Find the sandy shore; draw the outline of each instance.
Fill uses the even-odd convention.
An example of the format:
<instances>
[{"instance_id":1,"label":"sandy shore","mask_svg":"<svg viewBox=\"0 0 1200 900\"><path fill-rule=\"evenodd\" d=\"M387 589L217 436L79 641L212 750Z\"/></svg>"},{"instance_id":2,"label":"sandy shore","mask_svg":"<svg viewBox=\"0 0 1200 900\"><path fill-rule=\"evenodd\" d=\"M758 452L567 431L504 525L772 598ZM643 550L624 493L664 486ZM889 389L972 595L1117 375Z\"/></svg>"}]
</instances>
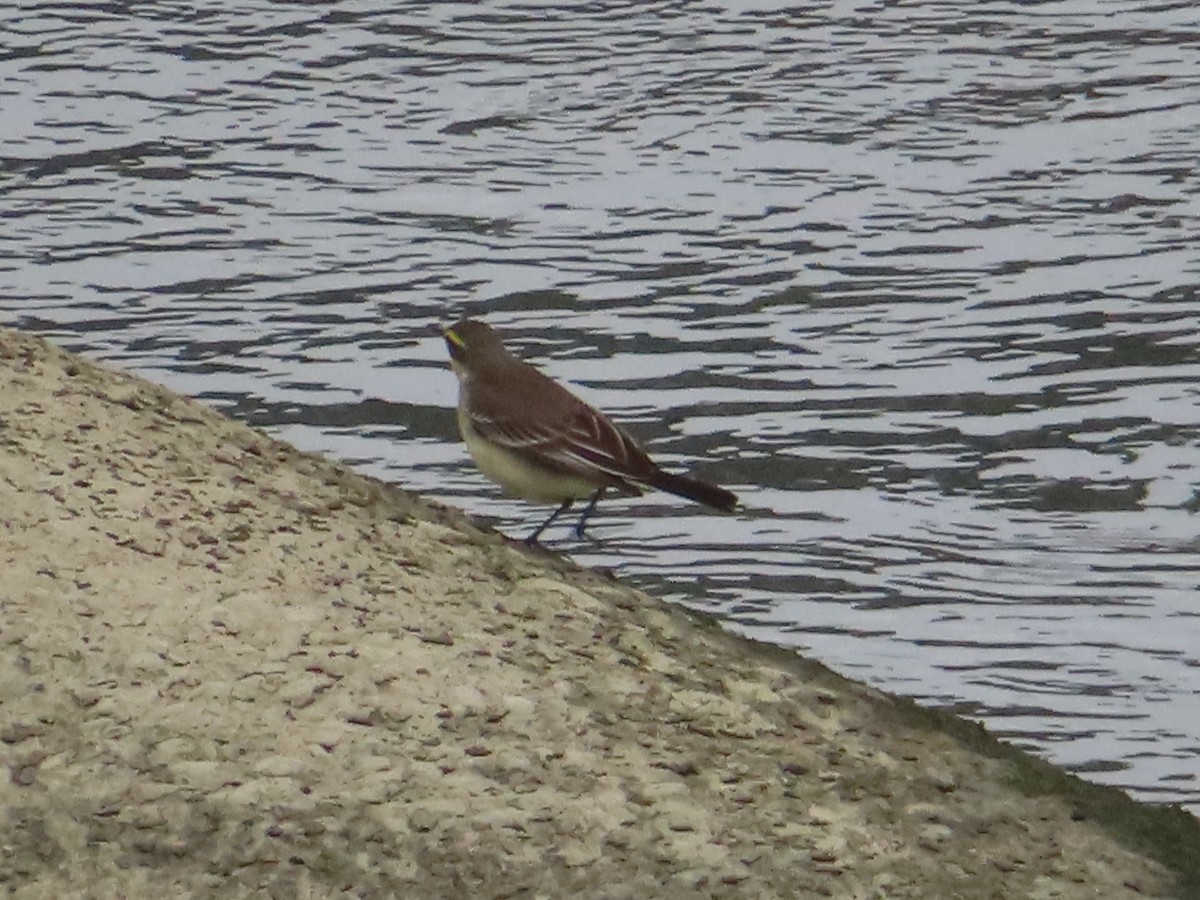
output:
<instances>
[{"instance_id":1,"label":"sandy shore","mask_svg":"<svg viewBox=\"0 0 1200 900\"><path fill-rule=\"evenodd\" d=\"M97 367L28 336L0 329L0 559L0 757L3 761L0 892L16 897L584 897L1128 898L1196 896L1200 888L1200 828L1185 812L1138 805L1117 792L1085 784L992 741L980 729L847 681L790 653L729 636L711 623L563 562L524 552L450 512L296 450L144 381Z\"/></svg>"}]
</instances>

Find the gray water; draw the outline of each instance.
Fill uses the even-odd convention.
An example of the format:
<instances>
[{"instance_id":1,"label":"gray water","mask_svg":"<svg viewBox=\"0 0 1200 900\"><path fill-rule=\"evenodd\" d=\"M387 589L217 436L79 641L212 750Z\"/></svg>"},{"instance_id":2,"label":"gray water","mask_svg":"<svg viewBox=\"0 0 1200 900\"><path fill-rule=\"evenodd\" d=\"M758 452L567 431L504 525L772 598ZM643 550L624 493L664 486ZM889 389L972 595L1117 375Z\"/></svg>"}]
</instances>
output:
<instances>
[{"instance_id":1,"label":"gray water","mask_svg":"<svg viewBox=\"0 0 1200 900\"><path fill-rule=\"evenodd\" d=\"M1200 14L1192 2L828 2L808 7L747 3L253 3L6 3L0 11L0 320L125 366L367 472L461 505L504 530L523 535L547 511L501 498L469 465L454 432L454 384L432 325L476 313L508 333L513 347L633 429L659 460L737 489L745 512L725 517L662 495L603 503L584 544L559 528L549 538L584 564L608 566L654 592L724 615L732 628L806 652L847 674L958 712L1093 779L1200 811L1200 414L1200 174Z\"/></svg>"}]
</instances>

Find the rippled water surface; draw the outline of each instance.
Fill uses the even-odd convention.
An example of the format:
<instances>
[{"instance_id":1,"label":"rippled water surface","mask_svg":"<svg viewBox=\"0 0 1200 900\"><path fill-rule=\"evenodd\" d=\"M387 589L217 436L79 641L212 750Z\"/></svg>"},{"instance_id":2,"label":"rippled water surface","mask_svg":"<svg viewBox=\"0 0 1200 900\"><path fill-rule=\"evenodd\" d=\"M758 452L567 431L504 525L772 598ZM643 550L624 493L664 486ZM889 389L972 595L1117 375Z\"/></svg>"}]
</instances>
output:
<instances>
[{"instance_id":1,"label":"rippled water surface","mask_svg":"<svg viewBox=\"0 0 1200 900\"><path fill-rule=\"evenodd\" d=\"M0 10L0 319L141 372L368 472L452 501L521 534L545 512L500 498L467 463L453 424L454 385L432 323L477 313L510 333L511 345L637 431L660 461L726 484L742 494L745 512L728 518L662 495L603 503L587 544L554 534L579 561L613 567L654 591L722 613L739 630L799 648L848 674L962 713L1095 779L1200 811L1200 249L1200 11L1190 2L765 3L172 3L6 3Z\"/></svg>"}]
</instances>

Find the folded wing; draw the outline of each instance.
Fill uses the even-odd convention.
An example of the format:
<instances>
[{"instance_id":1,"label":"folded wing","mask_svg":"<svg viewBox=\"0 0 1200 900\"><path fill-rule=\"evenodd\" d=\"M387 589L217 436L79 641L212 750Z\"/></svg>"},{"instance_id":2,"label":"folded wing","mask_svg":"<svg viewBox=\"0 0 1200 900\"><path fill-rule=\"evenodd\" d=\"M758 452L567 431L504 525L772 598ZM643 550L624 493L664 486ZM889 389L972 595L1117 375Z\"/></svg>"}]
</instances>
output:
<instances>
[{"instance_id":1,"label":"folded wing","mask_svg":"<svg viewBox=\"0 0 1200 900\"><path fill-rule=\"evenodd\" d=\"M475 415L471 419L472 425L481 436L524 457L529 461L560 473L610 481L610 486L622 493L636 495L643 492L631 482L648 482L658 470L634 439L599 413L581 404L566 420L552 425Z\"/></svg>"}]
</instances>

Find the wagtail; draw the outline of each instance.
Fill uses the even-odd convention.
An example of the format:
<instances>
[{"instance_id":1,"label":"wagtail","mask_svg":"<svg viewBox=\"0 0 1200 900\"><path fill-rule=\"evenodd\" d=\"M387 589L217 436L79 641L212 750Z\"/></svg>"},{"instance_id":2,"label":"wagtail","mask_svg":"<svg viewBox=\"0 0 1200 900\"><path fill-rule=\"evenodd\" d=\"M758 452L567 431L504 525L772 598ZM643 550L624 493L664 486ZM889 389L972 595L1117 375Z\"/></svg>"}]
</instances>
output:
<instances>
[{"instance_id":1,"label":"wagtail","mask_svg":"<svg viewBox=\"0 0 1200 900\"><path fill-rule=\"evenodd\" d=\"M621 496L640 496L645 488L656 488L723 511L733 511L738 499L731 491L703 481L662 471L625 430L530 365L509 353L496 333L481 321L465 319L443 330L454 371L459 380L458 424L466 447L480 470L510 494L529 501L559 504L553 512L525 541L534 545L544 530L577 500L589 499L574 531L582 539L586 523L602 495L609 490Z\"/></svg>"}]
</instances>

